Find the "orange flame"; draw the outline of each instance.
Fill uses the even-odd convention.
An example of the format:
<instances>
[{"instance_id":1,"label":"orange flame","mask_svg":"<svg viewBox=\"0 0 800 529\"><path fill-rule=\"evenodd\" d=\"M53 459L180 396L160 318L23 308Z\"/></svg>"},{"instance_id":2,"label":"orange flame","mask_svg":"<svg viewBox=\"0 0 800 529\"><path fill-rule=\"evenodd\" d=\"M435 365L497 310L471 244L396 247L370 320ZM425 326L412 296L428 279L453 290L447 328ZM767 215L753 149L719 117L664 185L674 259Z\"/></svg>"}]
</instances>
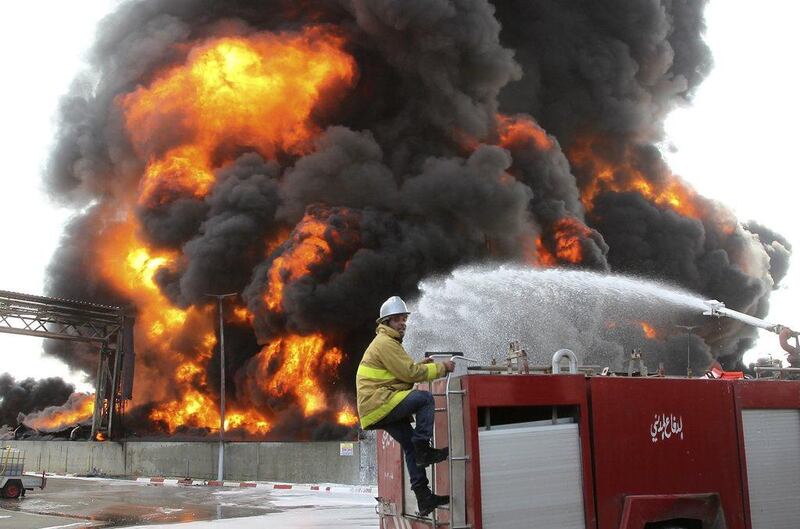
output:
<instances>
[{"instance_id":1,"label":"orange flame","mask_svg":"<svg viewBox=\"0 0 800 529\"><path fill-rule=\"evenodd\" d=\"M179 427L187 425L199 427L219 428L220 421L218 406L209 397L193 389L184 393L182 400L167 403L151 411L149 418L166 423L170 432L174 432Z\"/></svg>"},{"instance_id":2,"label":"orange flame","mask_svg":"<svg viewBox=\"0 0 800 529\"><path fill-rule=\"evenodd\" d=\"M290 335L276 340L266 345L257 356L259 371L262 375L264 389L277 396L282 396L291 392L301 404L306 417L322 411L327 407L326 397L319 384L318 374L333 374L343 358L343 352L335 347L326 347L324 339L321 335L314 334L307 336ZM274 373L270 373L271 365L277 363L278 367Z\"/></svg>"},{"instance_id":3,"label":"orange flame","mask_svg":"<svg viewBox=\"0 0 800 529\"><path fill-rule=\"evenodd\" d=\"M558 262L555 256L544 244L541 236L538 236L535 241L535 264L539 264L545 267L554 267L558 265Z\"/></svg>"},{"instance_id":4,"label":"orange flame","mask_svg":"<svg viewBox=\"0 0 800 529\"><path fill-rule=\"evenodd\" d=\"M243 428L252 433L266 434L271 430L271 424L266 419L251 410L251 411L226 413L224 428L227 430Z\"/></svg>"},{"instance_id":5,"label":"orange flame","mask_svg":"<svg viewBox=\"0 0 800 529\"><path fill-rule=\"evenodd\" d=\"M557 220L553 227L555 243L555 252L556 256L559 260L575 264L583 262L583 253L581 241L587 238L592 234L591 230L578 220L570 217L567 217Z\"/></svg>"},{"instance_id":6,"label":"orange flame","mask_svg":"<svg viewBox=\"0 0 800 529\"><path fill-rule=\"evenodd\" d=\"M657 333L654 327L648 323L644 321L640 321L638 322L642 329L646 337L650 339L654 339L657 337Z\"/></svg>"},{"instance_id":7,"label":"orange flame","mask_svg":"<svg viewBox=\"0 0 800 529\"><path fill-rule=\"evenodd\" d=\"M138 206L152 207L182 197L203 198L215 184L215 170L234 160L243 147L272 158L281 153L302 154L310 151L313 138L321 132L311 116L321 101L337 99L354 82L356 67L353 58L343 51L344 40L322 27L312 27L299 32L208 39L193 45L184 63L163 69L150 83L118 98L134 149L147 164L139 184ZM155 403L149 416L172 432L182 427L220 429L217 399L207 384L208 365L216 343L213 306L178 308L159 289L157 273L181 268L181 256L178 251L155 249L140 237L138 220L130 215L126 220L106 226L98 238L97 261L103 279L138 308L136 338L141 360L136 372L139 399ZM318 377L334 373L343 356L338 348L326 347L321 336L290 336L272 341L259 355L268 363L273 356L283 362L277 372L261 383L264 390L279 395L290 393L300 401L306 416L329 409ZM272 262L265 300L270 311L281 310L284 285L304 275L331 253L324 223L307 216L291 234L292 245ZM226 412L224 428L267 434L274 416L252 409L238 409L235 404ZM235 307L229 321L253 325L254 317L246 307ZM291 235L282 232L267 248L269 254ZM152 384L171 371L172 383ZM336 229L327 234L338 245Z\"/></svg>"},{"instance_id":8,"label":"orange flame","mask_svg":"<svg viewBox=\"0 0 800 529\"><path fill-rule=\"evenodd\" d=\"M626 320L627 323L635 325L641 328L645 335L649 339L654 339L658 338L658 332L653 325L645 321L637 320ZM614 321L606 321L605 324L606 328L611 329L618 328L618 323Z\"/></svg>"},{"instance_id":9,"label":"orange flame","mask_svg":"<svg viewBox=\"0 0 800 529\"><path fill-rule=\"evenodd\" d=\"M546 230L545 236L540 236L535 240L536 254L538 263L546 267L556 266L560 263L579 264L584 261L582 241L590 237L593 231L576 218L565 217L558 220Z\"/></svg>"},{"instance_id":10,"label":"orange flame","mask_svg":"<svg viewBox=\"0 0 800 529\"><path fill-rule=\"evenodd\" d=\"M205 381L204 370L199 365L189 362L185 362L178 367L175 374L175 380L179 382L189 382L196 377L202 377Z\"/></svg>"},{"instance_id":11,"label":"orange flame","mask_svg":"<svg viewBox=\"0 0 800 529\"><path fill-rule=\"evenodd\" d=\"M593 209L595 199L602 191L623 192L637 192L649 201L658 205L669 208L687 217L700 218L701 214L697 193L676 176L669 174L661 181L654 181L646 177L644 172L637 167L638 163L632 151L629 147L623 155L623 162L621 166L616 166L611 162L603 158L596 148L599 144L589 137L576 142L567 153L571 164L575 167L580 167L590 170L592 179L581 187L581 201L588 212Z\"/></svg>"},{"instance_id":12,"label":"orange flame","mask_svg":"<svg viewBox=\"0 0 800 529\"><path fill-rule=\"evenodd\" d=\"M341 425L348 426L353 426L358 424L359 420L358 416L348 407L339 412L337 416L337 423Z\"/></svg>"},{"instance_id":13,"label":"orange flame","mask_svg":"<svg viewBox=\"0 0 800 529\"><path fill-rule=\"evenodd\" d=\"M185 310L175 307L160 291L154 277L160 268L172 266L178 258L174 253L151 250L136 234L134 220L128 221L108 228L102 239L103 249L100 260L101 270L111 285L136 302L139 312L137 320L137 341L142 344L138 347L143 357L152 359L160 372L147 371L148 362L137 368L137 385L151 386L151 378L160 377L164 367L174 364L174 386L182 396L159 405L150 414L151 419L165 423L171 433L181 426L189 426L219 430L218 405L196 388L206 386L206 363L212 356L216 343L213 308L191 307ZM226 414L226 423L235 428L244 428L253 433L266 433L269 429L269 422L257 412L232 410L230 415ZM184 346L179 349L172 342L180 338ZM121 264L116 260L118 256L124 256ZM147 395L156 399L160 395Z\"/></svg>"},{"instance_id":14,"label":"orange flame","mask_svg":"<svg viewBox=\"0 0 800 529\"><path fill-rule=\"evenodd\" d=\"M234 321L242 323L247 323L252 324L254 317L252 313L246 307L236 306L232 312Z\"/></svg>"},{"instance_id":15,"label":"orange flame","mask_svg":"<svg viewBox=\"0 0 800 529\"><path fill-rule=\"evenodd\" d=\"M219 413L219 402L194 388L197 386L205 388L207 368L186 359L176 370L174 378L183 391L182 398L160 405L151 411L150 418L155 421L164 423L171 434L181 427L203 428L213 431L219 431L220 418ZM253 410L238 410L235 408L226 410L224 427L226 431L234 429L243 429L252 434L267 434L271 428L271 423L261 414ZM199 356L200 360L207 361L211 355L211 351L216 344L216 337L212 334L205 336L204 348Z\"/></svg>"},{"instance_id":16,"label":"orange flame","mask_svg":"<svg viewBox=\"0 0 800 529\"><path fill-rule=\"evenodd\" d=\"M37 430L50 432L60 430L83 423L89 422L93 414L95 397L93 394L77 393L73 393L68 400L63 406L45 408L44 410L27 415L23 420L24 425Z\"/></svg>"},{"instance_id":17,"label":"orange flame","mask_svg":"<svg viewBox=\"0 0 800 529\"><path fill-rule=\"evenodd\" d=\"M500 145L504 147L510 147L514 145L524 145L532 142L539 150L550 150L554 145L554 141L533 119L527 116L506 116L498 113L497 117L498 123L498 132L500 136Z\"/></svg>"},{"instance_id":18,"label":"orange flame","mask_svg":"<svg viewBox=\"0 0 800 529\"><path fill-rule=\"evenodd\" d=\"M207 194L214 182L214 176L210 168L210 161L207 154L194 146L183 146L168 151L163 159L155 159L151 160L140 183L140 204L153 205L166 202L183 194L190 194L198 198L202 198Z\"/></svg>"},{"instance_id":19,"label":"orange flame","mask_svg":"<svg viewBox=\"0 0 800 529\"><path fill-rule=\"evenodd\" d=\"M219 414L217 400L207 388L206 374L216 341L214 329L214 310L210 307L192 307L182 309L175 306L162 294L156 281L158 270L180 266L178 252L154 250L138 236L136 219L130 216L126 221L107 226L99 240L98 261L102 274L111 286L135 302L139 312L137 323L137 341L143 358L149 358L137 372L137 386L145 386L160 394L144 394L156 404L149 417L165 426L170 433L184 426L219 431ZM327 409L326 397L318 382L317 371L323 374L334 373L343 353L335 347L322 350L322 337L289 337L273 342L263 357L279 356L285 362L274 376L263 384L264 390L280 396L290 391L301 402L305 415L312 415ZM325 258L330 252L330 247L323 237L327 225L307 216L293 233L294 245L273 262L268 294L274 301L267 305L273 309L280 308L284 284L309 272L309 267ZM226 414L225 429L243 429L254 434L267 434L271 428L271 419L258 411L231 407ZM171 365L174 383L166 389L151 384ZM233 320L252 324L253 316L245 307L236 307L232 314ZM330 234L336 240L335 229Z\"/></svg>"},{"instance_id":20,"label":"orange flame","mask_svg":"<svg viewBox=\"0 0 800 529\"><path fill-rule=\"evenodd\" d=\"M180 196L205 197L214 181L213 169L235 157L237 146L248 145L270 158L279 150L295 153L307 152L310 140L318 131L311 121L311 114L320 98L337 88L352 85L356 72L355 61L342 50L343 40L318 27L311 27L299 33L262 33L245 37L227 37L207 40L191 49L186 64L169 68L147 87L141 87L119 99L133 143L139 154L148 159L148 166L140 185L140 204L155 205ZM169 120L169 126L178 128L183 139L171 141L175 145L169 149L153 146L153 138L164 137L164 120Z\"/></svg>"},{"instance_id":21,"label":"orange flame","mask_svg":"<svg viewBox=\"0 0 800 529\"><path fill-rule=\"evenodd\" d=\"M212 431L219 431L219 402L215 402L208 396L194 389L189 389L184 393L182 398L162 405L150 412L150 418L155 421L159 421L165 424L170 433L174 433L180 427L206 428ZM271 425L267 419L253 410L241 411L234 409L225 411L225 431L242 428L253 434L265 434L270 431Z\"/></svg>"},{"instance_id":22,"label":"orange flame","mask_svg":"<svg viewBox=\"0 0 800 529\"><path fill-rule=\"evenodd\" d=\"M101 240L101 248L99 252L101 273L117 291L134 300L140 311L137 321L138 328L144 330L146 341L151 344L164 344L164 336L172 336L182 329L191 315L197 312L193 307L185 311L174 306L160 291L155 281L156 273L162 268L170 268L177 260L177 252L153 251L137 236L135 220L131 217L125 222L109 226L105 231ZM213 334L210 320L204 332Z\"/></svg>"},{"instance_id":23,"label":"orange flame","mask_svg":"<svg viewBox=\"0 0 800 529\"><path fill-rule=\"evenodd\" d=\"M312 266L321 263L331 252L330 246L324 237L327 225L307 213L295 229L291 236L292 246L274 259L268 272L269 285L264 295L264 301L270 310L277 311L281 309L284 288L285 284L308 274Z\"/></svg>"},{"instance_id":24,"label":"orange flame","mask_svg":"<svg viewBox=\"0 0 800 529\"><path fill-rule=\"evenodd\" d=\"M183 395L182 399L163 404L151 411L150 416L152 420L164 423L171 434L181 427L189 427L204 428L214 431L219 431L220 420L219 409L219 403L197 390L189 389ZM243 428L252 433L267 434L272 426L266 418L252 410L242 411L234 409L226 412L224 426L226 431L233 429Z\"/></svg>"}]
</instances>

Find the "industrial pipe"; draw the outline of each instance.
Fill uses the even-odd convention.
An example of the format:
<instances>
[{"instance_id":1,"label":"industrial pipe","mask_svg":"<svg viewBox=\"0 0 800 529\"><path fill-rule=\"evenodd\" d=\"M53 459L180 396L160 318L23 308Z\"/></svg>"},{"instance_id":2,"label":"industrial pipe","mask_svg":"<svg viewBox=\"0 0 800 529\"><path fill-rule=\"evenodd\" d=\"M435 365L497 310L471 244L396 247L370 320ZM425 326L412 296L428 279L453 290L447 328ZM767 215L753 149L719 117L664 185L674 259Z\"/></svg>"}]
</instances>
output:
<instances>
[{"instance_id":1,"label":"industrial pipe","mask_svg":"<svg viewBox=\"0 0 800 529\"><path fill-rule=\"evenodd\" d=\"M561 369L560 362L566 356L569 360L569 370L570 374L575 374L578 372L577 365L577 358L574 352L565 348L566 349L561 349L555 352L552 358L552 374L560 374Z\"/></svg>"}]
</instances>

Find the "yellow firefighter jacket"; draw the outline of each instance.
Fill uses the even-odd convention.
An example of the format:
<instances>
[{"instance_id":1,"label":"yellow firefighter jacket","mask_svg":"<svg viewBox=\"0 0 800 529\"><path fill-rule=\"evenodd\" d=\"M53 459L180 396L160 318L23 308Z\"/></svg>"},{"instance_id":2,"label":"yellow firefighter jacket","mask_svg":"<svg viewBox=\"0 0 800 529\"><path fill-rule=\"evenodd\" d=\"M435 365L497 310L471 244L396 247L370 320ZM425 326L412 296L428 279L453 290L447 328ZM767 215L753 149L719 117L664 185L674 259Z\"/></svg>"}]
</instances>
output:
<instances>
[{"instance_id":1,"label":"yellow firefighter jacket","mask_svg":"<svg viewBox=\"0 0 800 529\"><path fill-rule=\"evenodd\" d=\"M366 429L383 418L403 400L413 388L413 383L432 380L444 376L445 372L444 364L438 363L415 363L402 346L399 333L390 327L380 323L376 330L376 336L366 350L360 363L356 376L357 404L361 427Z\"/></svg>"}]
</instances>

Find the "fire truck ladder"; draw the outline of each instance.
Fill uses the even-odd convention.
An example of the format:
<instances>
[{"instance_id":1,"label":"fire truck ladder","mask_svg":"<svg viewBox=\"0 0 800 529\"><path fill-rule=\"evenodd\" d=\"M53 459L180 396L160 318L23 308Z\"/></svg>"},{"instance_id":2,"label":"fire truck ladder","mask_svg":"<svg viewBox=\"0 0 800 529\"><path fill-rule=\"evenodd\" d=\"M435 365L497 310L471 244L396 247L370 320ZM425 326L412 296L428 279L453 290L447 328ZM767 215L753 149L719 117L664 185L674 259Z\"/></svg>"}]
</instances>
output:
<instances>
[{"instance_id":1,"label":"fire truck ladder","mask_svg":"<svg viewBox=\"0 0 800 529\"><path fill-rule=\"evenodd\" d=\"M434 408L436 413L445 413L447 422L448 440L450 450L447 458L448 472L448 482L450 486L448 505L439 507L431 512L431 518L419 517L413 517L420 521L431 524L434 529L440 526L448 526L452 529L472 529L471 525L466 523L465 494L461 487L454 487L454 464L461 465L460 481L463 485L466 471L466 465L471 459L470 455L465 452L463 426L463 418L459 421L461 432L457 439L453 437L454 428L452 411L455 407L457 417L462 418L463 402L466 390L461 389L460 379L456 388L452 383L452 372L447 374L445 382L445 393L433 393L432 382L428 383L429 389L434 397L445 397L445 406L441 408ZM426 358L446 358L452 361L478 362L477 360L464 357L463 353L457 352L450 352L446 353L437 352L433 353L425 353ZM431 465L431 480L433 494L437 493L436 465ZM437 509L447 510L449 514L449 521L438 520ZM436 447L436 428L434 427L432 443ZM455 406L450 406L453 401Z\"/></svg>"},{"instance_id":2,"label":"fire truck ladder","mask_svg":"<svg viewBox=\"0 0 800 529\"><path fill-rule=\"evenodd\" d=\"M123 410L125 401L132 399L133 370L134 366L133 329L134 318L126 314L123 308L72 300L29 295L0 290L0 332L14 334L99 344L100 352L95 391L95 400L91 438L96 439L99 432L110 438L115 414Z\"/></svg>"}]
</instances>

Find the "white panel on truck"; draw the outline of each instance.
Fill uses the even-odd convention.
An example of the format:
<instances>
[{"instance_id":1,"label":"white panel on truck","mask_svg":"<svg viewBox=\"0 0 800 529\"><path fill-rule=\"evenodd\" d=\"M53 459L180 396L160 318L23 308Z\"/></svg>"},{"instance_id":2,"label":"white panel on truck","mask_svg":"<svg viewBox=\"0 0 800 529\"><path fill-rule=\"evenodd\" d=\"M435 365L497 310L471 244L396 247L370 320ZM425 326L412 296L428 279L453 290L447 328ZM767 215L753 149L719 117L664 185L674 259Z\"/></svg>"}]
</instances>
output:
<instances>
[{"instance_id":1,"label":"white panel on truck","mask_svg":"<svg viewBox=\"0 0 800 529\"><path fill-rule=\"evenodd\" d=\"M800 517L800 410L792 409L751 409L742 411L743 427L752 529L797 529Z\"/></svg>"},{"instance_id":2,"label":"white panel on truck","mask_svg":"<svg viewBox=\"0 0 800 529\"><path fill-rule=\"evenodd\" d=\"M584 513L582 467L578 423L549 425L510 427L479 431L482 520L484 529L586 529Z\"/></svg>"}]
</instances>

